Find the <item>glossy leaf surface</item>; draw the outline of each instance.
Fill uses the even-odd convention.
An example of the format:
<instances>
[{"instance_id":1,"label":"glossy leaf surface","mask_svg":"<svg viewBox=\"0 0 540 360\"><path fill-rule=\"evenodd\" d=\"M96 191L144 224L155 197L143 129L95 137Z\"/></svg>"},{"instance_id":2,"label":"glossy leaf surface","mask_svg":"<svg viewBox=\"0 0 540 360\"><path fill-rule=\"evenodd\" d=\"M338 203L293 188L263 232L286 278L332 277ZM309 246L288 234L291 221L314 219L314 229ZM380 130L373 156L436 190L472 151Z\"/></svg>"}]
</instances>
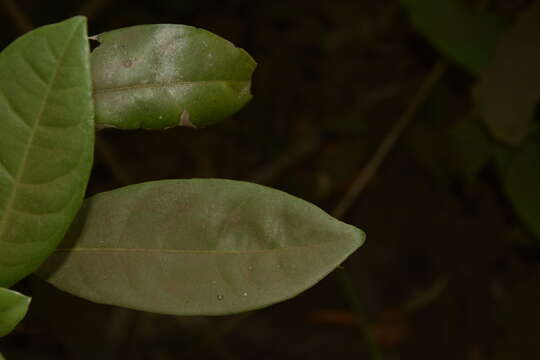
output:
<instances>
[{"instance_id":1,"label":"glossy leaf surface","mask_svg":"<svg viewBox=\"0 0 540 360\"><path fill-rule=\"evenodd\" d=\"M0 287L0 337L8 335L25 316L31 300L30 298L15 291ZM0 359L2 358L0 353Z\"/></svg>"},{"instance_id":2,"label":"glossy leaf surface","mask_svg":"<svg viewBox=\"0 0 540 360\"><path fill-rule=\"evenodd\" d=\"M535 3L531 8L520 16L515 26L504 35L498 48L493 62L482 75L479 83L475 90L475 96L483 112L485 123L494 137L503 142L513 145L519 145L528 133L540 96L540 3Z\"/></svg>"},{"instance_id":3,"label":"glossy leaf surface","mask_svg":"<svg viewBox=\"0 0 540 360\"><path fill-rule=\"evenodd\" d=\"M60 23L43 27L22 36L0 53L0 286L8 287L35 270L60 242L81 204L92 163L94 127L88 44L85 17L76 17Z\"/></svg>"},{"instance_id":4,"label":"glossy leaf surface","mask_svg":"<svg viewBox=\"0 0 540 360\"><path fill-rule=\"evenodd\" d=\"M410 11L412 21L421 33L428 38L433 45L451 59L461 64L473 73L477 73L491 62L496 46L504 28L502 21L495 15L485 12L472 9L462 0L401 0L402 4Z\"/></svg>"},{"instance_id":5,"label":"glossy leaf surface","mask_svg":"<svg viewBox=\"0 0 540 360\"><path fill-rule=\"evenodd\" d=\"M59 288L92 301L154 312L181 315L211 315L226 314L255 309L290 298L313 285L325 276L363 243L365 234L360 230L337 220L312 204L277 190L250 183L216 179L194 179L151 182L127 187L97 195L87 200L64 242L37 273Z\"/></svg>"},{"instance_id":6,"label":"glossy leaf surface","mask_svg":"<svg viewBox=\"0 0 540 360\"><path fill-rule=\"evenodd\" d=\"M128 129L142 128L151 129L162 129L175 126L203 127L228 117L245 105L252 97L250 93L251 77L256 65L252 58L243 50L235 47L232 43L207 31L184 25L144 25L126 28L104 33L95 37L101 44L91 54L96 108L96 122L98 126Z\"/></svg>"}]
</instances>

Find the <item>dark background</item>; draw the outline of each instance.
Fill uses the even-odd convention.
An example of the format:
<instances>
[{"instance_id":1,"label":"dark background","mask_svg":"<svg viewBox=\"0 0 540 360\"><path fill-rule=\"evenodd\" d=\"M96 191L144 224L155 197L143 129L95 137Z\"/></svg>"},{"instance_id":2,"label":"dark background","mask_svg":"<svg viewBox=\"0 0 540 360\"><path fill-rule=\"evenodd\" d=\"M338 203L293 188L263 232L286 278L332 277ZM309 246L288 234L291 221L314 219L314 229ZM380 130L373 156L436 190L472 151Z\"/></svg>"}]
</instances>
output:
<instances>
[{"instance_id":1,"label":"dark background","mask_svg":"<svg viewBox=\"0 0 540 360\"><path fill-rule=\"evenodd\" d=\"M468 90L474 79L456 65L451 65L373 178L343 219L367 232L367 243L344 263L364 315L363 326L350 309L350 299L335 273L294 299L251 313L225 317L181 317L163 316L92 304L59 292L33 277L21 282L17 288L34 297L29 315L11 336L0 340L0 348L8 360L41 359L372 359L369 336L383 359L537 359L540 317L540 254L538 243L517 220L489 166L474 181L464 184L446 164L441 164L431 155L441 147L434 136L466 116L469 106ZM422 82L441 56L411 25L407 13L396 0L323 1L165 0L52 1L22 0L13 1L36 27L78 14L88 15L91 34L131 25L153 23L179 23L205 28L247 50L259 64L254 76L254 100L231 119L207 129L176 128L164 131L127 131L105 130L98 133L94 170L88 189L89 195L131 183L170 178L215 177L254 181L281 189L331 211L410 103ZM4 47L20 35L25 21L0 5L0 46ZM526 1L491 1L491 10L511 19L530 2Z\"/></svg>"}]
</instances>

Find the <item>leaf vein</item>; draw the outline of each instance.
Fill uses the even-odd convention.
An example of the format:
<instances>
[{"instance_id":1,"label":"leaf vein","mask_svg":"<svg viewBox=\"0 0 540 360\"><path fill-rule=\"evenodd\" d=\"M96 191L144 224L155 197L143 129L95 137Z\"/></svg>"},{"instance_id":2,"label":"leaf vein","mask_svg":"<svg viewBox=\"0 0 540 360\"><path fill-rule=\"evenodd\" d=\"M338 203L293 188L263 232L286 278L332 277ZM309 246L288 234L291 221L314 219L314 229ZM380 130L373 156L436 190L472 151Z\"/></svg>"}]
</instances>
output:
<instances>
[{"instance_id":1,"label":"leaf vein","mask_svg":"<svg viewBox=\"0 0 540 360\"><path fill-rule=\"evenodd\" d=\"M5 164L4 164L2 159L0 157L0 171L1 169L3 173L7 174L9 180L13 182L15 181L15 177L14 176L9 170Z\"/></svg>"},{"instance_id":2,"label":"leaf vein","mask_svg":"<svg viewBox=\"0 0 540 360\"><path fill-rule=\"evenodd\" d=\"M250 83L250 80L202 80L200 81L181 81L165 83L153 83L139 84L129 85L121 87L116 87L95 89L94 95L99 95L103 93L117 92L142 89L164 88L175 87L179 87L189 85L199 84L220 83Z\"/></svg>"},{"instance_id":3,"label":"leaf vein","mask_svg":"<svg viewBox=\"0 0 540 360\"><path fill-rule=\"evenodd\" d=\"M48 82L46 81L49 79L47 79L38 71L36 66L24 56L22 56L20 57L24 60L22 62L26 64L30 68L31 72L35 74L37 79L46 87Z\"/></svg>"},{"instance_id":4,"label":"leaf vein","mask_svg":"<svg viewBox=\"0 0 540 360\"><path fill-rule=\"evenodd\" d=\"M265 253L290 250L302 249L326 246L339 241L335 241L331 242L314 244L309 244L301 246L293 246L268 249L262 249L254 250L256 249L244 250L195 250L175 249L155 248L151 249L147 248L57 248L54 252L62 253L71 252L82 252L99 254L112 253L136 253L152 255L153 254L233 254L237 255L259 253Z\"/></svg>"},{"instance_id":5,"label":"leaf vein","mask_svg":"<svg viewBox=\"0 0 540 360\"><path fill-rule=\"evenodd\" d=\"M0 221L0 242L6 242L4 235L7 228L8 219L14 209L13 208L14 203L17 196L18 187L26 166L37 128L38 129L47 105L53 87L57 79L57 77L67 50L75 34L78 29L75 26L74 28L64 45L61 55L58 59L53 75L44 95L42 103L36 117L36 120L29 136L20 165L14 177L14 184L6 204L5 211ZM49 41L47 36L44 41ZM49 42L47 46L51 46Z\"/></svg>"},{"instance_id":6,"label":"leaf vein","mask_svg":"<svg viewBox=\"0 0 540 360\"><path fill-rule=\"evenodd\" d=\"M18 109L16 109L12 102L10 98L4 94L3 90L0 86L0 92L10 112L11 112L15 119L22 123L26 128L31 129L32 129L32 126L24 121L24 117L23 117Z\"/></svg>"}]
</instances>

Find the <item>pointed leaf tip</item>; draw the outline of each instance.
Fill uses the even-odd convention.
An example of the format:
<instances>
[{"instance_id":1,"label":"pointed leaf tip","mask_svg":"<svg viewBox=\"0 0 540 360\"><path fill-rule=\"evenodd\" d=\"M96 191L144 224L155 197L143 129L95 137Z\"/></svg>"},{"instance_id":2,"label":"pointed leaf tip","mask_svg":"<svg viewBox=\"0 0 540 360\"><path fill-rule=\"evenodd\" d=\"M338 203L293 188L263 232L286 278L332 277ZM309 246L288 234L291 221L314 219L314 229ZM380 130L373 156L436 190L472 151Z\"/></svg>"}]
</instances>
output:
<instances>
[{"instance_id":1,"label":"pointed leaf tip","mask_svg":"<svg viewBox=\"0 0 540 360\"><path fill-rule=\"evenodd\" d=\"M277 190L250 183L218 179L194 179L159 181L130 186L95 196L87 200L65 241L49 259L38 273L58 288L93 301L160 313L180 315L211 315L228 314L260 308L292 297L312 286L339 265L363 243L365 235L361 230L337 220L310 203Z\"/></svg>"},{"instance_id":2,"label":"pointed leaf tip","mask_svg":"<svg viewBox=\"0 0 540 360\"><path fill-rule=\"evenodd\" d=\"M12 290L0 287L0 337L8 335L24 317L26 315L31 299L31 298Z\"/></svg>"}]
</instances>

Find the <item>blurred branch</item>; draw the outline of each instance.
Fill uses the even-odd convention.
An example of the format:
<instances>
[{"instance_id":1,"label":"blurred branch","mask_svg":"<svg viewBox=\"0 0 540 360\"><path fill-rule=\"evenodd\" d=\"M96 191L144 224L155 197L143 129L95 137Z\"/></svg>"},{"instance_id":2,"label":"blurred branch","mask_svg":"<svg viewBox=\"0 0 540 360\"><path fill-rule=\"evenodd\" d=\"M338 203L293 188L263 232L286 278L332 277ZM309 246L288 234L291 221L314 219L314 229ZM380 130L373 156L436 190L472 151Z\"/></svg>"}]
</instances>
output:
<instances>
[{"instance_id":1,"label":"blurred branch","mask_svg":"<svg viewBox=\"0 0 540 360\"><path fill-rule=\"evenodd\" d=\"M374 178L383 162L390 153L407 127L414 118L431 93L432 89L445 73L448 67L447 61L441 60L432 68L400 118L396 122L383 139L371 158L360 171L338 203L332 214L335 218L342 218L349 210L361 193ZM351 308L355 313L363 334L370 347L372 359L381 359L382 355L375 342L371 328L363 314L362 304L346 270L342 267L337 272L338 279ZM447 278L443 277L437 281L433 287L416 295L404 305L405 311L411 312L432 301L443 292L447 284ZM489 4L489 0L480 0L480 8L486 8Z\"/></svg>"},{"instance_id":2,"label":"blurred branch","mask_svg":"<svg viewBox=\"0 0 540 360\"><path fill-rule=\"evenodd\" d=\"M396 122L392 129L386 135L367 164L362 168L357 176L353 181L344 195L332 213L335 218L342 218L354 203L360 194L371 181L377 173L379 168L393 148L404 131L428 97L433 87L445 72L447 68L447 62L441 61L435 65L426 78L403 114Z\"/></svg>"},{"instance_id":3,"label":"blurred branch","mask_svg":"<svg viewBox=\"0 0 540 360\"><path fill-rule=\"evenodd\" d=\"M447 69L447 62L440 61L432 69L400 118L396 122L383 139L371 158L361 170L348 189L332 213L335 218L342 218L354 203L360 194L372 180L385 159L392 150L404 131L415 116L430 94L432 89ZM372 360L378 360L382 359L382 354L378 346L375 341L370 325L364 315L362 304L350 277L344 268L340 268L337 272L338 280L351 308L355 314L363 336L369 346Z\"/></svg>"},{"instance_id":4,"label":"blurred branch","mask_svg":"<svg viewBox=\"0 0 540 360\"><path fill-rule=\"evenodd\" d=\"M25 33L31 31L34 27L31 21L26 15L18 6L13 0L1 0L3 5L7 11L15 26L16 25L20 32Z\"/></svg>"},{"instance_id":5,"label":"blurred branch","mask_svg":"<svg viewBox=\"0 0 540 360\"><path fill-rule=\"evenodd\" d=\"M342 218L354 203L359 195L371 181L384 161L419 110L429 96L434 86L447 69L447 63L442 61L434 66L401 116L383 139L371 158L353 181L345 194L332 213L335 218ZM261 169L252 177L251 181L262 183L272 183L287 169L303 159L318 148L320 140L317 136L312 136L286 150L276 161L266 167ZM338 279L348 301L357 318L362 334L370 349L371 360L382 360L382 354L374 338L368 321L364 317L362 304L350 277L344 268L340 268L337 272Z\"/></svg>"}]
</instances>

